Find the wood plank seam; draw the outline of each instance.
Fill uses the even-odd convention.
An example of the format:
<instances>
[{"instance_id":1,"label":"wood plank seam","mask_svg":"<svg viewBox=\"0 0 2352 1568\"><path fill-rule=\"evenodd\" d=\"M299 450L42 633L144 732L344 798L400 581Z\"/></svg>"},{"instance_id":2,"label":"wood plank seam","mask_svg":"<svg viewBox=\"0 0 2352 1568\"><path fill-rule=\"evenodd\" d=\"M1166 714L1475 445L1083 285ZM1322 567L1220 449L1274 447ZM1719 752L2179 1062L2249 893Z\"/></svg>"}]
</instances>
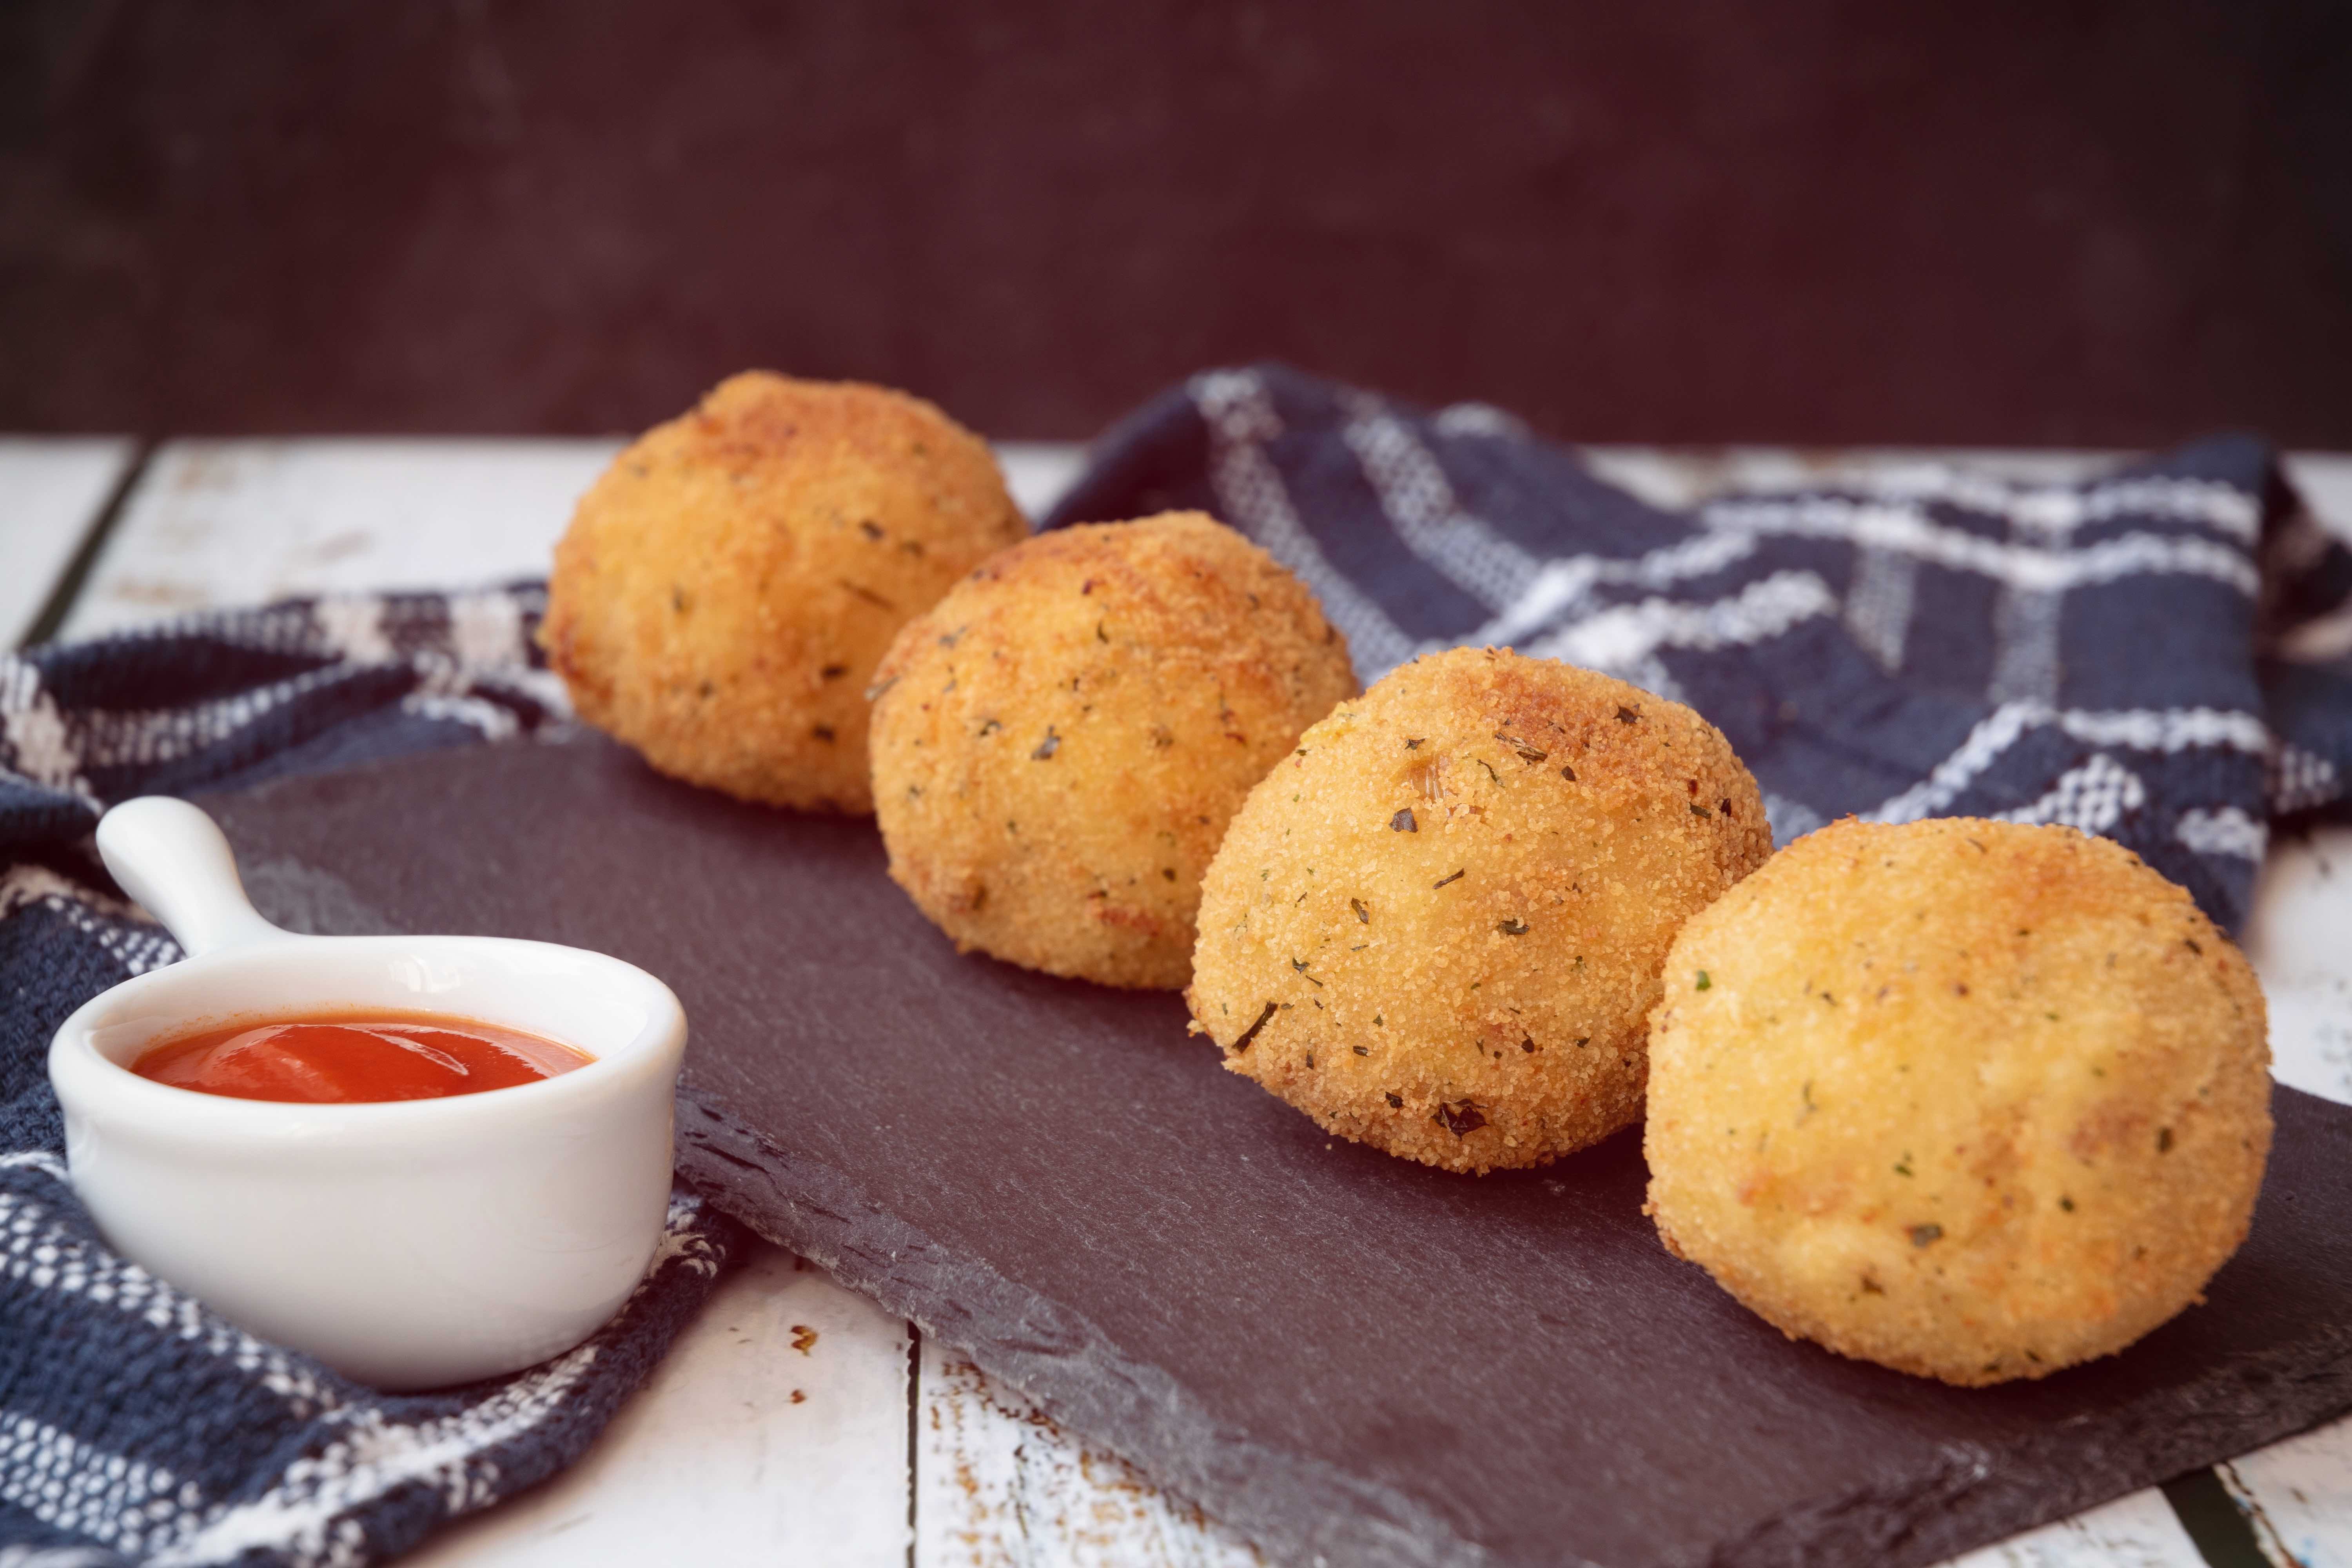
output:
<instances>
[{"instance_id":1,"label":"wood plank seam","mask_svg":"<svg viewBox=\"0 0 2352 1568\"><path fill-rule=\"evenodd\" d=\"M2270 1517L2254 1489L2247 1485L2231 1464L2216 1467L2216 1472L2226 1492L2244 1518L2265 1560L2278 1568L2305 1568L2305 1563L2290 1548L2284 1533Z\"/></svg>"},{"instance_id":2,"label":"wood plank seam","mask_svg":"<svg viewBox=\"0 0 2352 1568\"><path fill-rule=\"evenodd\" d=\"M83 534L83 538L19 643L20 647L33 647L51 638L67 617L89 580L95 564L135 490L147 474L152 458L161 446L161 438L142 438Z\"/></svg>"},{"instance_id":3,"label":"wood plank seam","mask_svg":"<svg viewBox=\"0 0 2352 1568\"><path fill-rule=\"evenodd\" d=\"M2211 1568L2273 1568L2272 1562L2236 1500L2231 1495L2217 1470L2207 1468L2164 1483L2162 1491L2191 1540Z\"/></svg>"},{"instance_id":4,"label":"wood plank seam","mask_svg":"<svg viewBox=\"0 0 2352 1568\"><path fill-rule=\"evenodd\" d=\"M922 1399L921 1371L923 1331L920 1324L910 1319L906 1321L908 1343L908 1373L907 1383L907 1443L905 1469L907 1489L907 1568L918 1568L918 1513L919 1492L919 1451Z\"/></svg>"}]
</instances>

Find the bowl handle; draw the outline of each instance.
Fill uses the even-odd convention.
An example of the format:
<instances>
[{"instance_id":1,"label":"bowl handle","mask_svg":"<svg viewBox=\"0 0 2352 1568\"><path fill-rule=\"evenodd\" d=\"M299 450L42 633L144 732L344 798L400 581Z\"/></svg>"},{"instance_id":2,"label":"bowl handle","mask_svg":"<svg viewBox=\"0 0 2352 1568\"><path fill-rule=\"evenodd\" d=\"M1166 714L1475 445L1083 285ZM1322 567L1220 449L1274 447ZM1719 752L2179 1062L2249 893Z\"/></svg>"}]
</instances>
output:
<instances>
[{"instance_id":1,"label":"bowl handle","mask_svg":"<svg viewBox=\"0 0 2352 1568\"><path fill-rule=\"evenodd\" d=\"M218 826L205 812L185 801L165 796L143 796L118 805L104 815L96 830L96 844L106 865L121 888L167 928L189 957L228 947L293 938L258 914L244 893L231 847Z\"/></svg>"}]
</instances>

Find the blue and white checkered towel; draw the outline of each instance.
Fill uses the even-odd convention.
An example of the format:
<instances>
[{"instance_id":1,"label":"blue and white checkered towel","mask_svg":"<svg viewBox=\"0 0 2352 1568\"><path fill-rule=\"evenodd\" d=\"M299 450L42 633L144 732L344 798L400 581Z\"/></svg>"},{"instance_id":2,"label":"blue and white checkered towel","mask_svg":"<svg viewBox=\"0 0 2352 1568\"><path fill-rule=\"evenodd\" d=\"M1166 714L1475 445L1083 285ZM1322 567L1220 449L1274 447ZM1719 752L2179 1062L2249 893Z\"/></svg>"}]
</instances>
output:
<instances>
[{"instance_id":1,"label":"blue and white checkered towel","mask_svg":"<svg viewBox=\"0 0 2352 1568\"><path fill-rule=\"evenodd\" d=\"M1108 435L1048 525L1199 507L1245 531L1308 583L1349 640L1366 682L1418 653L1467 643L1502 645L1601 669L1695 707L1717 725L1759 778L1780 843L1847 813L1890 822L1959 814L2068 824L2125 842L2233 931L2242 925L2273 820L2345 810L2352 766L2352 554L2319 532L2258 440L2212 439L2082 484L2019 484L1927 464L1837 488L1723 496L1687 514L1661 510L1599 480L1570 451L1532 438L1507 415L1472 404L1429 413L1276 366L1207 373L1164 395Z\"/></svg>"},{"instance_id":2,"label":"blue and white checkered towel","mask_svg":"<svg viewBox=\"0 0 2352 1568\"><path fill-rule=\"evenodd\" d=\"M1763 781L1782 838L1839 814L2003 813L2075 824L2125 841L2235 925L2273 821L2345 809L2352 759L2352 557L2315 532L2258 442L2213 441L2082 486L2020 486L1927 468L1854 489L1727 497L1687 517L1644 506L1483 406L1425 413L1276 368L1204 374L1112 431L1055 523L1200 506L1249 531L1316 588L1370 679L1421 648L1493 641L1603 668L1696 705L1722 727ZM530 1485L578 1455L707 1294L740 1233L682 1194L661 1261L614 1325L542 1369L439 1395L383 1396L245 1335L106 1251L63 1182L58 1110L44 1076L46 1041L73 1006L176 952L120 901L88 844L101 804L142 793L212 790L448 745L544 733L562 721L562 700L528 645L541 595L521 589L323 600L187 620L149 634L0 658L0 1568L113 1563L363 1564L404 1550L444 1521Z\"/></svg>"}]
</instances>

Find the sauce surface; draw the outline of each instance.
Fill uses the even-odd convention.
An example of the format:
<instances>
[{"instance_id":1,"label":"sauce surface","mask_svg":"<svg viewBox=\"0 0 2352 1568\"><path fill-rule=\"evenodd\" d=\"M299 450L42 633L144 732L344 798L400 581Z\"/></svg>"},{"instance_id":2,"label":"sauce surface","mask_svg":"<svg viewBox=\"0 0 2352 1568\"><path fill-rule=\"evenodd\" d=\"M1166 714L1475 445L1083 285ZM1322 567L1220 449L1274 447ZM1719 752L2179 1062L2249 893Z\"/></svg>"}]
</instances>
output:
<instances>
[{"instance_id":1,"label":"sauce surface","mask_svg":"<svg viewBox=\"0 0 2352 1568\"><path fill-rule=\"evenodd\" d=\"M233 1098L312 1103L378 1102L471 1094L534 1081L573 1070L594 1058L574 1047L503 1026L436 1014L370 1011L246 1018L169 1037L144 1049L131 1066L136 1074L170 1086Z\"/></svg>"}]
</instances>

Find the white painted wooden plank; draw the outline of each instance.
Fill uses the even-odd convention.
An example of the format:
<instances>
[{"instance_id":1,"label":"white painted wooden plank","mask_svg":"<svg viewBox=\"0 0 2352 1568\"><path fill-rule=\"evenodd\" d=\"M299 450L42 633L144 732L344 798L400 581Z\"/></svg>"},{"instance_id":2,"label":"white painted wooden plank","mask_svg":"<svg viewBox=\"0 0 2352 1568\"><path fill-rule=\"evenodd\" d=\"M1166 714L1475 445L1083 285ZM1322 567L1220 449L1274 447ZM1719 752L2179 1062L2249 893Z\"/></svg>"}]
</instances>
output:
<instances>
[{"instance_id":1,"label":"white painted wooden plank","mask_svg":"<svg viewBox=\"0 0 2352 1568\"><path fill-rule=\"evenodd\" d=\"M2315 1430L2219 1468L2226 1488L2253 1527L2258 1543L2279 1568L2352 1568L2352 1419Z\"/></svg>"},{"instance_id":2,"label":"white painted wooden plank","mask_svg":"<svg viewBox=\"0 0 2352 1568\"><path fill-rule=\"evenodd\" d=\"M2286 471L2317 521L2336 536L2352 542L2352 453L2290 453L2284 459Z\"/></svg>"},{"instance_id":3,"label":"white painted wooden plank","mask_svg":"<svg viewBox=\"0 0 2352 1568\"><path fill-rule=\"evenodd\" d=\"M2047 1525L1951 1560L1944 1568L2203 1568L2205 1561L2160 1490L2151 1487L2063 1521Z\"/></svg>"},{"instance_id":4,"label":"white painted wooden plank","mask_svg":"<svg viewBox=\"0 0 2352 1568\"><path fill-rule=\"evenodd\" d=\"M575 500L617 448L612 440L279 440L173 441L159 450L125 509L62 633L83 638L184 612L301 594L477 584L541 574Z\"/></svg>"},{"instance_id":5,"label":"white painted wooden plank","mask_svg":"<svg viewBox=\"0 0 2352 1568\"><path fill-rule=\"evenodd\" d=\"M994 449L1009 491L1034 524L1042 519L1083 470L1087 447L1077 443L1000 443Z\"/></svg>"},{"instance_id":6,"label":"white painted wooden plank","mask_svg":"<svg viewBox=\"0 0 2352 1568\"><path fill-rule=\"evenodd\" d=\"M15 647L29 630L131 457L132 442L120 437L0 437L0 648Z\"/></svg>"},{"instance_id":7,"label":"white painted wooden plank","mask_svg":"<svg viewBox=\"0 0 2352 1568\"><path fill-rule=\"evenodd\" d=\"M908 1335L906 1325L782 1250L761 1243L752 1261L727 1279L689 1332L582 1461L549 1484L440 1534L403 1562L406 1568L634 1568L658 1563L823 1563L842 1568L901 1568L907 1559Z\"/></svg>"},{"instance_id":8,"label":"white painted wooden plank","mask_svg":"<svg viewBox=\"0 0 2352 1568\"><path fill-rule=\"evenodd\" d=\"M1790 454L1773 452L1743 462L1737 450L1724 452L1635 447L1593 446L1578 449L1589 468L1601 479L1659 508L1678 509L1691 507L1717 493L1743 483L1776 483L1783 486L1810 473Z\"/></svg>"},{"instance_id":9,"label":"white painted wooden plank","mask_svg":"<svg viewBox=\"0 0 2352 1568\"><path fill-rule=\"evenodd\" d=\"M1022 1398L954 1353L926 1341L918 1400L916 1563L919 1568L1106 1568L1117 1564L1169 1564L1178 1568L1242 1568L1263 1561L1249 1544L1155 1488L1130 1467L1075 1440ZM1945 1568L2203 1568L2204 1561L2159 1489L2150 1488L2064 1521L1951 1559Z\"/></svg>"},{"instance_id":10,"label":"white painted wooden plank","mask_svg":"<svg viewBox=\"0 0 2352 1568\"><path fill-rule=\"evenodd\" d=\"M1124 1461L1076 1442L1013 1390L988 1378L961 1355L927 1338L923 1343L916 1414L915 1568L1250 1568L1263 1561L1252 1547L1209 1521L1196 1510L1162 1493Z\"/></svg>"},{"instance_id":11,"label":"white painted wooden plank","mask_svg":"<svg viewBox=\"0 0 2352 1568\"><path fill-rule=\"evenodd\" d=\"M2352 1103L2352 827L2326 826L2306 838L2273 839L2264 864L2244 947L2262 981L2269 1014L2274 1077L2281 1082L2342 1102ZM2352 1568L2352 1422L2345 1420L2288 1440L2220 1468L2223 1480L2269 1555L2283 1568ZM2306 489L2316 508L2323 500Z\"/></svg>"},{"instance_id":12,"label":"white painted wooden plank","mask_svg":"<svg viewBox=\"0 0 2352 1568\"><path fill-rule=\"evenodd\" d=\"M2255 907L2244 936L2243 949L2262 981L2269 1016L2273 1075L2279 1081L2340 1102L2352 1103L2352 827L2330 825L2305 837L2273 838L2260 875Z\"/></svg>"}]
</instances>

